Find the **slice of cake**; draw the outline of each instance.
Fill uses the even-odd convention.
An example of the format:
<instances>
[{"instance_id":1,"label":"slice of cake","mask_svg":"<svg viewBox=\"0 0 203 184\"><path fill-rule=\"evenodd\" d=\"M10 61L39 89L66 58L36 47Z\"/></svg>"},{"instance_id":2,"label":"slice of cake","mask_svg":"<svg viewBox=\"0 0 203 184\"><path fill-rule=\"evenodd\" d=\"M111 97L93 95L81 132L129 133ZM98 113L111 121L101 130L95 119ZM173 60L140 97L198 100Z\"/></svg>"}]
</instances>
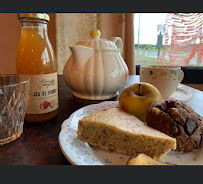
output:
<instances>
[{"instance_id":1,"label":"slice of cake","mask_svg":"<svg viewBox=\"0 0 203 184\"><path fill-rule=\"evenodd\" d=\"M167 154L171 150L176 150L176 139L171 137L152 128L146 125L141 121L133 115L129 114L122 110L118 107L111 107L84 117L79 121L78 126L77 137L81 140L87 142L92 145L97 146L103 149L109 150L110 149L115 150L116 152L134 156L140 153L143 153L155 159L159 159L163 156Z\"/></svg>"}]
</instances>

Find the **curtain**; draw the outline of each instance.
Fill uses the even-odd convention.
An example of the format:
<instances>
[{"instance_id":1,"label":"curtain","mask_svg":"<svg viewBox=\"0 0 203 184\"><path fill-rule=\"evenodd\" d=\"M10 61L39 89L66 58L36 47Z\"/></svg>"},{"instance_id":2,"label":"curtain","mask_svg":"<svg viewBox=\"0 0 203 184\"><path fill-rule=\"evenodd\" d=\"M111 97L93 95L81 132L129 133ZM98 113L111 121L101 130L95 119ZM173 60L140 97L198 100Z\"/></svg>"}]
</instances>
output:
<instances>
[{"instance_id":1,"label":"curtain","mask_svg":"<svg viewBox=\"0 0 203 184\"><path fill-rule=\"evenodd\" d=\"M129 70L129 74L131 75L135 74L134 45L134 40L133 17L133 13L56 13L56 50L58 65L58 74L62 74L64 66L71 54L69 47L69 45L75 45L78 41L90 39L89 32L94 29L99 29L101 32L101 38L109 39L112 37L121 37L123 44L123 51L122 56L127 65Z\"/></svg>"},{"instance_id":2,"label":"curtain","mask_svg":"<svg viewBox=\"0 0 203 184\"><path fill-rule=\"evenodd\" d=\"M169 65L188 66L189 62L195 57L196 54L197 58L196 66L200 66L202 62L203 58L203 14L201 13L168 13L166 17L166 21L164 27L164 34L165 40L163 53L158 59L156 64L165 65L166 65L167 61L168 58L169 61Z\"/></svg>"},{"instance_id":3,"label":"curtain","mask_svg":"<svg viewBox=\"0 0 203 184\"><path fill-rule=\"evenodd\" d=\"M90 30L98 28L97 27L97 14L95 13L56 13L56 52L58 67L58 74L62 74L64 66L71 54L71 52L69 48L70 45L75 45L78 41L82 40L89 39L89 34Z\"/></svg>"},{"instance_id":4,"label":"curtain","mask_svg":"<svg viewBox=\"0 0 203 184\"><path fill-rule=\"evenodd\" d=\"M131 75L135 74L135 62L134 57L135 53L134 46L134 29L133 20L134 16L133 13L102 13L98 14L98 28L101 32L102 33L101 37L108 39L115 36L121 37L121 38L123 42L123 51L122 55L127 65L129 70L129 74Z\"/></svg>"}]
</instances>

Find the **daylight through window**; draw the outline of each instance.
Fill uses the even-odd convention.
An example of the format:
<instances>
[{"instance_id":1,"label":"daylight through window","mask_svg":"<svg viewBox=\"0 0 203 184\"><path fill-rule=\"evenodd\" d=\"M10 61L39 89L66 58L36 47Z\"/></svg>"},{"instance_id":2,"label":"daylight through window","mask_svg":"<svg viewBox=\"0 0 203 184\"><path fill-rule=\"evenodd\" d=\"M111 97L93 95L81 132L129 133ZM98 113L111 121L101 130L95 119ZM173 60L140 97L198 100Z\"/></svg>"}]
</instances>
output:
<instances>
[{"instance_id":1,"label":"daylight through window","mask_svg":"<svg viewBox=\"0 0 203 184\"><path fill-rule=\"evenodd\" d=\"M203 13L135 13L134 20L134 30L135 53L135 61L136 65L167 65L190 66L203 66L202 58L203 54L203 50L202 46L203 40L202 34L203 20Z\"/></svg>"}]
</instances>

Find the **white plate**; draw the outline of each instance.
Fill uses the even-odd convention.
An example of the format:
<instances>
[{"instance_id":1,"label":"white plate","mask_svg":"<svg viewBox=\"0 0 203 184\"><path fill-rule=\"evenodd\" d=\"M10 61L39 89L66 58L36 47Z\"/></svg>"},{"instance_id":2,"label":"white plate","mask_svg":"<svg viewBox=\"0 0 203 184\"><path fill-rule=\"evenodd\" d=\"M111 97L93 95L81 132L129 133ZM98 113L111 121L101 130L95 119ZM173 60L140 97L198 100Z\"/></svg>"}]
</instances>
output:
<instances>
[{"instance_id":1,"label":"white plate","mask_svg":"<svg viewBox=\"0 0 203 184\"><path fill-rule=\"evenodd\" d=\"M98 104L94 104L86 106L74 112L68 119L64 121L61 127L61 130L59 134L59 144L64 156L68 159L71 164L76 165L125 165L130 157L126 155L120 154L113 151L108 151L89 145L89 144L78 139L76 133L78 126L78 121L85 116L103 109L114 106L118 106L118 101L107 101ZM169 163L173 163L179 165L203 165L203 147L201 149L186 153L180 152L171 151L162 161Z\"/></svg>"}]
</instances>

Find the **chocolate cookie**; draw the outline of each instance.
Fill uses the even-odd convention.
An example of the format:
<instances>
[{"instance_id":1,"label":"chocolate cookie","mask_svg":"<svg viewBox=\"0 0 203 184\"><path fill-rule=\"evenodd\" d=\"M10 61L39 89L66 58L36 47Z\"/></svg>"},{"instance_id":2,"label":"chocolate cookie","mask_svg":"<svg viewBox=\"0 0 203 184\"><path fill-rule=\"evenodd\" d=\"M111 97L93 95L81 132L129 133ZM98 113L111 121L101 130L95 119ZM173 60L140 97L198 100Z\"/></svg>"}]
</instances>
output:
<instances>
[{"instance_id":1,"label":"chocolate cookie","mask_svg":"<svg viewBox=\"0 0 203 184\"><path fill-rule=\"evenodd\" d=\"M203 120L200 115L197 114L191 107L184 103L180 101L172 99L163 99L165 100L160 100L155 102L151 104L147 111L146 116L146 121L147 125L152 127L174 138L176 138L177 144L176 152L177 151L183 151L188 152L192 151L201 147L201 144L203 132Z\"/></svg>"}]
</instances>

